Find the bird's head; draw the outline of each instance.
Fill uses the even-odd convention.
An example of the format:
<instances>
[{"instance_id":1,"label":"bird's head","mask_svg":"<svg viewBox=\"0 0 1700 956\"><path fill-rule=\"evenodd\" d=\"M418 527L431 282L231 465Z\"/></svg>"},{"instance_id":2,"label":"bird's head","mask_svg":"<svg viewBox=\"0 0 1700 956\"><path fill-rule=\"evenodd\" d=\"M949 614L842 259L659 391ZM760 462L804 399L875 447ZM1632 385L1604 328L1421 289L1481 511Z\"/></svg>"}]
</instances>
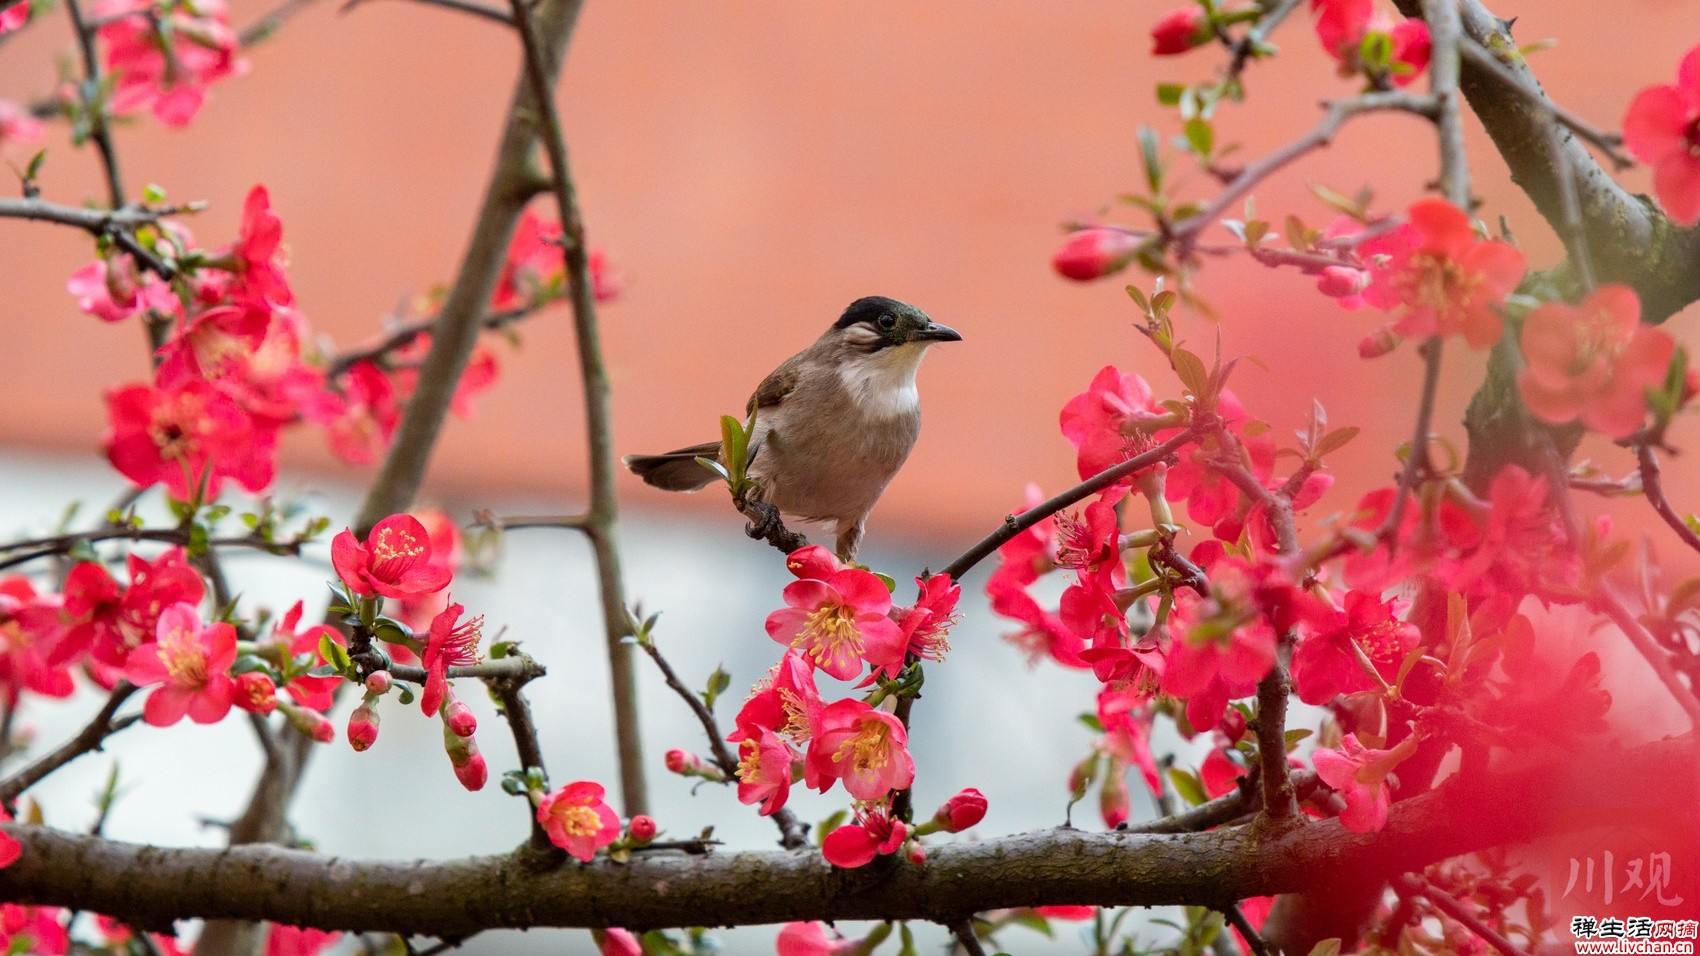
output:
<instances>
[{"instance_id":1,"label":"bird's head","mask_svg":"<svg viewBox=\"0 0 1700 956\"><path fill-rule=\"evenodd\" d=\"M935 323L920 309L897 300L881 296L867 296L852 302L826 335L837 339L853 353L895 358L895 354L887 356L882 353L894 352L917 356L929 346L940 342L961 341L961 335L949 327Z\"/></svg>"}]
</instances>

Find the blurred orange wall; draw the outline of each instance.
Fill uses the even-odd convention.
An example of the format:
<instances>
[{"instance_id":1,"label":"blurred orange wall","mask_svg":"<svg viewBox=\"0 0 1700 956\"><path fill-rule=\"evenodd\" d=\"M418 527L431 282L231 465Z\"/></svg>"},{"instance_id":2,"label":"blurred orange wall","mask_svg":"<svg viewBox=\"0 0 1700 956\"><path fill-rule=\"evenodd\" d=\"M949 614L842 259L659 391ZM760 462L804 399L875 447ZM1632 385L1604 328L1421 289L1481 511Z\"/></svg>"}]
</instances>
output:
<instances>
[{"instance_id":1,"label":"blurred orange wall","mask_svg":"<svg viewBox=\"0 0 1700 956\"><path fill-rule=\"evenodd\" d=\"M1153 61L1146 30L1170 2L980 0L672 3L589 0L559 94L592 238L631 280L624 298L604 311L621 451L654 451L705 439L775 363L811 342L849 300L870 292L903 297L964 332L966 342L935 350L921 374L927 425L913 458L875 514L873 537L905 531L972 536L1017 504L1029 479L1053 490L1073 480L1072 454L1056 431L1056 412L1106 362L1144 371L1162 391L1175 391L1130 323L1134 315L1117 281L1084 287L1059 280L1047 268L1063 221L1091 216L1139 183L1135 126L1178 127L1152 97L1157 81L1204 77L1220 60L1212 51ZM208 247L229 242L246 189L265 182L284 221L298 303L319 329L345 345L372 334L397 302L449 279L460 257L516 73L516 42L499 28L419 4L371 1L343 16L322 0L251 54L251 75L218 86L199 121L180 133L143 118L118 134L129 187L158 182L176 200L210 200L192 227ZM1223 351L1258 356L1268 370L1242 363L1234 385L1257 414L1289 430L1320 395L1338 424L1360 424L1366 434L1336 461L1350 488L1392 473L1391 448L1406 435L1418 372L1410 353L1363 363L1355 343L1381 316L1341 311L1300 276L1229 262L1211 268L1202 288L1220 312ZM88 239L68 229L0 220L1 442L96 455L105 415L95 387L146 375L140 330L106 326L75 311L63 278L92 256ZM585 464L567 314L557 309L524 326L524 351L505 357L503 383L481 402L477 422L450 427L430 472L438 493L516 489L580 495ZM1551 1L1497 6L1523 41L1563 40L1535 60L1549 89L1583 116L1612 127L1637 87L1673 78L1700 3ZM1327 151L1258 191L1258 210L1277 221L1290 210L1319 225L1329 217L1305 184L1378 185L1382 209L1401 208L1435 172L1433 140L1408 118L1355 123ZM1286 56L1250 68L1251 102L1220 111L1217 136L1254 157L1310 127L1320 99L1354 92L1330 71L1301 8L1278 36ZM1551 265L1558 246L1514 188L1479 130L1472 128L1475 184L1488 220L1506 214L1535 266ZM0 96L23 100L47 91L69 36L58 14L0 48ZM92 157L55 134L42 184L48 198L75 203L99 194ZM1481 358L1452 347L1440 418L1453 434ZM721 511L719 495L671 498L625 480L626 506ZM318 436L301 436L287 450L296 469L331 468ZM1218 329L1193 319L1188 337L1208 352ZM235 22L248 23L268 7L237 0ZM1194 196L1212 191L1207 176L1183 173ZM1671 327L1691 340L1692 315Z\"/></svg>"}]
</instances>

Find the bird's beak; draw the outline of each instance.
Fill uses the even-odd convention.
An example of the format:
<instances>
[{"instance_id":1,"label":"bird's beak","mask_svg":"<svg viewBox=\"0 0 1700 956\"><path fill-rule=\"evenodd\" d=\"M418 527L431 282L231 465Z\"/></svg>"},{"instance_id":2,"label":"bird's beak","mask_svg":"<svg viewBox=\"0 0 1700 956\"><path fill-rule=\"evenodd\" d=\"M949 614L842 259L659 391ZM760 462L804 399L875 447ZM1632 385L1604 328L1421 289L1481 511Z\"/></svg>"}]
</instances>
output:
<instances>
[{"instance_id":1,"label":"bird's beak","mask_svg":"<svg viewBox=\"0 0 1700 956\"><path fill-rule=\"evenodd\" d=\"M938 342L962 341L962 336L952 328L929 321L927 325L910 333L907 341Z\"/></svg>"}]
</instances>

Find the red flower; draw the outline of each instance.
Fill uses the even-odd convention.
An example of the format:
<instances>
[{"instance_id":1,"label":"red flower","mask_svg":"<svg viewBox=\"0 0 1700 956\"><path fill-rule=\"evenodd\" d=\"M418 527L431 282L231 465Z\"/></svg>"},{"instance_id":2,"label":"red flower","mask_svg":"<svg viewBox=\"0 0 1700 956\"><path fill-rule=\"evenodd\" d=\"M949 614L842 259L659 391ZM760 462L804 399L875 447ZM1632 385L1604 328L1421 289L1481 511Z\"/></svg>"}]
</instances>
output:
<instances>
[{"instance_id":1,"label":"red flower","mask_svg":"<svg viewBox=\"0 0 1700 956\"><path fill-rule=\"evenodd\" d=\"M777 956L838 956L855 951L856 945L854 941L829 938L823 923L812 922L794 922L785 924L779 932L776 941Z\"/></svg>"},{"instance_id":2,"label":"red flower","mask_svg":"<svg viewBox=\"0 0 1700 956\"><path fill-rule=\"evenodd\" d=\"M491 308L497 310L537 306L565 295L565 266L561 244L562 230L557 222L546 221L528 209L522 215L509 248L508 258L492 298ZM597 302L607 302L617 297L624 286L624 280L607 266L605 251L593 248L589 255L592 290Z\"/></svg>"},{"instance_id":3,"label":"red flower","mask_svg":"<svg viewBox=\"0 0 1700 956\"><path fill-rule=\"evenodd\" d=\"M760 803L760 815L768 816L782 808L788 800L796 755L792 748L772 730L764 727L748 729L740 726L739 733L747 734L738 742L740 759L736 774L738 781L738 799L746 805Z\"/></svg>"},{"instance_id":4,"label":"red flower","mask_svg":"<svg viewBox=\"0 0 1700 956\"><path fill-rule=\"evenodd\" d=\"M235 679L234 705L241 709L258 714L270 714L278 706L276 686L271 677L262 672L253 671L240 674Z\"/></svg>"},{"instance_id":5,"label":"red flower","mask_svg":"<svg viewBox=\"0 0 1700 956\"><path fill-rule=\"evenodd\" d=\"M770 614L765 629L775 641L798 649L809 662L839 680L851 680L860 674L864 660L878 668L901 664L906 644L901 628L887 616L891 608L890 593L880 579L867 571L848 569L833 574L827 581L804 579L787 586L782 594L789 607Z\"/></svg>"},{"instance_id":6,"label":"red flower","mask_svg":"<svg viewBox=\"0 0 1700 956\"><path fill-rule=\"evenodd\" d=\"M1410 737L1392 750L1375 750L1364 748L1354 734L1346 734L1338 751L1320 748L1315 751L1312 761L1318 776L1344 799L1347 806L1340 819L1347 829L1357 832L1376 832L1386 823L1389 801L1387 775L1415 751L1415 737Z\"/></svg>"},{"instance_id":7,"label":"red flower","mask_svg":"<svg viewBox=\"0 0 1700 956\"><path fill-rule=\"evenodd\" d=\"M417 597L442 590L450 583L451 575L445 567L432 562L432 542L423 525L411 515L397 514L379 521L372 529L365 543L359 542L348 528L335 537L332 544L332 560L339 577L354 594L369 596L376 594L401 599Z\"/></svg>"},{"instance_id":8,"label":"red flower","mask_svg":"<svg viewBox=\"0 0 1700 956\"><path fill-rule=\"evenodd\" d=\"M1167 655L1161 686L1166 693L1188 700L1187 715L1195 730L1204 731L1217 725L1228 700L1249 696L1275 663L1276 633L1252 599L1250 578L1243 569L1225 559L1211 568L1212 595L1202 599L1189 590L1177 592L1168 628L1174 636Z\"/></svg>"},{"instance_id":9,"label":"red flower","mask_svg":"<svg viewBox=\"0 0 1700 956\"><path fill-rule=\"evenodd\" d=\"M1398 86L1408 85L1420 76L1430 57L1431 43L1426 24L1419 19L1405 20L1392 26L1385 16L1375 14L1373 0L1312 0L1312 8L1317 17L1316 30L1324 49L1339 62L1341 76L1349 76L1364 72L1389 79ZM1363 62L1365 39L1372 35L1386 37L1388 45L1388 63L1368 64Z\"/></svg>"},{"instance_id":10,"label":"red flower","mask_svg":"<svg viewBox=\"0 0 1700 956\"><path fill-rule=\"evenodd\" d=\"M1315 705L1325 704L1341 694L1373 689L1378 686L1364 670L1358 659L1360 652L1386 680L1393 681L1406 655L1415 647L1420 637L1417 627L1394 616L1393 601L1383 601L1374 593L1355 590L1345 594L1343 611L1317 603L1308 623L1312 625L1294 650L1291 674L1302 701Z\"/></svg>"},{"instance_id":11,"label":"red flower","mask_svg":"<svg viewBox=\"0 0 1700 956\"><path fill-rule=\"evenodd\" d=\"M642 843L652 842L658 834L658 824L651 816L641 814L633 817L629 822L627 829L629 835L632 840Z\"/></svg>"},{"instance_id":12,"label":"red flower","mask_svg":"<svg viewBox=\"0 0 1700 956\"><path fill-rule=\"evenodd\" d=\"M1065 243L1054 255L1052 261L1053 268L1062 276L1077 281L1089 281L1119 272L1131 262L1139 245L1139 240L1126 232L1109 228L1095 227L1073 232Z\"/></svg>"},{"instance_id":13,"label":"red flower","mask_svg":"<svg viewBox=\"0 0 1700 956\"><path fill-rule=\"evenodd\" d=\"M457 779L465 789L476 792L484 786L488 778L487 762L480 752L473 737L457 735L445 720L443 735L445 750Z\"/></svg>"},{"instance_id":14,"label":"red flower","mask_svg":"<svg viewBox=\"0 0 1700 956\"><path fill-rule=\"evenodd\" d=\"M351 464L364 465L375 462L380 451L387 446L400 422L400 406L394 385L384 371L371 361L361 361L351 367L343 383L342 401L332 411L326 425L327 437L334 453Z\"/></svg>"},{"instance_id":15,"label":"red flower","mask_svg":"<svg viewBox=\"0 0 1700 956\"><path fill-rule=\"evenodd\" d=\"M313 625L304 630L297 631L304 612L304 603L298 600L273 627L273 640L281 644L292 655L311 654L312 668L326 663L320 651L322 638L329 637L333 643L343 644L344 640L336 629L328 625ZM286 689L290 697L301 706L317 711L329 710L334 701L334 693L344 679L334 674L318 677L303 673L289 680Z\"/></svg>"},{"instance_id":16,"label":"red flower","mask_svg":"<svg viewBox=\"0 0 1700 956\"><path fill-rule=\"evenodd\" d=\"M754 690L735 718L735 730L727 736L727 741L738 742L757 736L762 729L770 730L795 743L802 744L810 738L823 704L814 679L814 671L796 651L788 650L770 672L765 681Z\"/></svg>"},{"instance_id":17,"label":"red flower","mask_svg":"<svg viewBox=\"0 0 1700 956\"><path fill-rule=\"evenodd\" d=\"M107 48L107 69L118 76L109 105L115 114L124 114L148 107L165 124L180 127L188 124L204 105L207 84L246 72L247 63L238 56L238 39L229 24L228 12L220 0L198 0L193 4L169 4L161 8L166 15L158 18L148 15L154 8L142 0L116 0L97 7L96 18L107 21L98 31Z\"/></svg>"},{"instance_id":18,"label":"red flower","mask_svg":"<svg viewBox=\"0 0 1700 956\"><path fill-rule=\"evenodd\" d=\"M1653 167L1655 193L1668 215L1681 225L1690 226L1700 220L1700 45L1686 53L1679 66L1677 84L1652 86L1642 89L1630 104L1623 123L1624 143L1634 156Z\"/></svg>"},{"instance_id":19,"label":"red flower","mask_svg":"<svg viewBox=\"0 0 1700 956\"><path fill-rule=\"evenodd\" d=\"M1077 451L1077 467L1081 479L1087 479L1150 448L1154 443L1149 422L1166 411L1155 403L1150 386L1142 377L1132 373L1121 373L1113 366L1106 366L1095 375L1086 392L1072 398L1063 408L1060 417L1060 430Z\"/></svg>"},{"instance_id":20,"label":"red flower","mask_svg":"<svg viewBox=\"0 0 1700 956\"><path fill-rule=\"evenodd\" d=\"M261 492L271 484L275 473L276 429L261 428L227 396L205 381L190 379L168 386L132 385L110 390L106 396L111 424L104 443L112 465L141 488L163 482L172 496L187 502L205 481L207 500L216 500L227 477L251 492Z\"/></svg>"},{"instance_id":21,"label":"red flower","mask_svg":"<svg viewBox=\"0 0 1700 956\"><path fill-rule=\"evenodd\" d=\"M604 788L595 782L577 780L543 797L538 805L536 817L554 844L578 859L587 862L593 858L597 850L614 842L621 830L619 817L604 801Z\"/></svg>"},{"instance_id":22,"label":"red flower","mask_svg":"<svg viewBox=\"0 0 1700 956\"><path fill-rule=\"evenodd\" d=\"M371 747L378 737L380 722L379 716L375 707L364 702L351 713L346 729L346 736L353 750L363 752Z\"/></svg>"},{"instance_id":23,"label":"red flower","mask_svg":"<svg viewBox=\"0 0 1700 956\"><path fill-rule=\"evenodd\" d=\"M27 0L17 0L17 2L6 5L0 11L0 35L7 33L20 28L29 20L32 4Z\"/></svg>"},{"instance_id":24,"label":"red flower","mask_svg":"<svg viewBox=\"0 0 1700 956\"><path fill-rule=\"evenodd\" d=\"M150 273L138 273L129 257L117 256L111 261L97 260L71 274L67 281L67 291L76 298L79 309L107 322L117 322L145 313L172 320L181 315L182 305L169 285Z\"/></svg>"},{"instance_id":25,"label":"red flower","mask_svg":"<svg viewBox=\"0 0 1700 956\"><path fill-rule=\"evenodd\" d=\"M17 840L4 830L0 830L0 869L10 866L20 857L22 850L21 844ZM0 805L0 823L11 822L14 818Z\"/></svg>"},{"instance_id":26,"label":"red flower","mask_svg":"<svg viewBox=\"0 0 1700 956\"><path fill-rule=\"evenodd\" d=\"M422 710L427 717L436 714L448 691L446 671L448 667L474 664L479 661L478 645L482 635L482 615L462 623L457 623L464 610L463 604L451 603L431 622L423 658L423 664L428 673L421 697Z\"/></svg>"},{"instance_id":27,"label":"red flower","mask_svg":"<svg viewBox=\"0 0 1700 956\"><path fill-rule=\"evenodd\" d=\"M820 545L809 545L791 552L787 557L786 567L796 578L829 581L833 575L845 569L831 551Z\"/></svg>"},{"instance_id":28,"label":"red flower","mask_svg":"<svg viewBox=\"0 0 1700 956\"><path fill-rule=\"evenodd\" d=\"M1383 309L1402 306L1404 310L1392 329L1403 336L1419 336L1461 334L1473 348L1487 348L1499 339L1502 322L1495 308L1517 287L1527 269L1523 254L1506 242L1477 239L1468 214L1442 199L1422 199L1407 209L1408 222L1383 238L1388 254L1387 264L1374 268L1376 279L1365 292L1365 299Z\"/></svg>"},{"instance_id":29,"label":"red flower","mask_svg":"<svg viewBox=\"0 0 1700 956\"><path fill-rule=\"evenodd\" d=\"M879 807L858 811L855 823L839 827L827 835L822 842L822 855L831 865L845 869L856 868L867 864L877 856L893 853L901 846L908 834L908 828L902 821L891 818L885 809Z\"/></svg>"},{"instance_id":30,"label":"red flower","mask_svg":"<svg viewBox=\"0 0 1700 956\"><path fill-rule=\"evenodd\" d=\"M55 907L27 906L7 903L0 905L0 952L26 954L30 956L61 956L69 951L69 937L61 922L64 913Z\"/></svg>"},{"instance_id":31,"label":"red flower","mask_svg":"<svg viewBox=\"0 0 1700 956\"><path fill-rule=\"evenodd\" d=\"M440 509L430 508L414 511L413 516L425 527L431 546L429 563L443 567L451 576L458 571L464 559L460 529L451 516ZM386 609L389 615L407 624L416 631L427 629L432 619L447 606L447 597L442 591L434 594L400 599L397 604Z\"/></svg>"},{"instance_id":32,"label":"red flower","mask_svg":"<svg viewBox=\"0 0 1700 956\"><path fill-rule=\"evenodd\" d=\"M907 651L924 660L943 661L949 650L948 632L958 621L957 609L962 589L948 575L938 574L925 578L917 577L916 582L920 592L915 604L907 609L893 609L892 613L903 632Z\"/></svg>"},{"instance_id":33,"label":"red flower","mask_svg":"<svg viewBox=\"0 0 1700 956\"><path fill-rule=\"evenodd\" d=\"M61 621L61 599L57 596L38 596L27 578L16 576L0 579L0 696L4 696L7 706L15 707L23 690L57 698L68 697L74 689L71 677L56 652L65 629Z\"/></svg>"},{"instance_id":34,"label":"red flower","mask_svg":"<svg viewBox=\"0 0 1700 956\"><path fill-rule=\"evenodd\" d=\"M1315 29L1325 51L1334 58L1340 59L1348 55L1355 56L1357 48L1368 30L1374 11L1374 0L1311 0L1312 11L1316 18Z\"/></svg>"},{"instance_id":35,"label":"red flower","mask_svg":"<svg viewBox=\"0 0 1700 956\"><path fill-rule=\"evenodd\" d=\"M1161 776L1149 741L1155 712L1148 702L1151 695L1149 691L1139 692L1127 687L1115 688L1106 687L1100 691L1097 700L1097 716L1105 731L1103 747L1117 762L1137 768L1151 793L1155 796L1163 792Z\"/></svg>"},{"instance_id":36,"label":"red flower","mask_svg":"<svg viewBox=\"0 0 1700 956\"><path fill-rule=\"evenodd\" d=\"M842 779L846 790L858 800L877 800L891 791L905 789L914 781L914 763L906 748L907 734L902 722L891 714L873 708L859 700L846 698L822 709L818 725L809 745L805 766L805 778L808 785L824 793L836 779Z\"/></svg>"},{"instance_id":37,"label":"red flower","mask_svg":"<svg viewBox=\"0 0 1700 956\"><path fill-rule=\"evenodd\" d=\"M1188 518L1198 524L1213 528L1224 525L1217 535L1238 538L1238 530L1223 524L1224 520L1233 517L1241 492L1212 462L1229 452L1219 438L1212 433L1180 450L1177 463L1167 467L1164 496L1170 501L1186 501ZM1262 484L1271 485L1275 461L1275 444L1272 432L1251 420L1243 405L1231 391L1223 390L1218 397L1217 412L1244 449L1247 460L1242 462Z\"/></svg>"},{"instance_id":38,"label":"red flower","mask_svg":"<svg viewBox=\"0 0 1700 956\"><path fill-rule=\"evenodd\" d=\"M1160 17L1152 26L1153 55L1175 55L1208 43L1214 38L1214 30L1205 9L1195 4L1172 10Z\"/></svg>"},{"instance_id":39,"label":"red flower","mask_svg":"<svg viewBox=\"0 0 1700 956\"><path fill-rule=\"evenodd\" d=\"M983 820L988 808L988 802L981 792L973 788L967 788L952 797L939 807L934 816L933 821L939 830L950 833L956 833L974 826Z\"/></svg>"},{"instance_id":40,"label":"red flower","mask_svg":"<svg viewBox=\"0 0 1700 956\"><path fill-rule=\"evenodd\" d=\"M1587 428L1618 440L1639 430L1646 416L1646 389L1662 385L1676 348L1669 333L1640 324L1640 303L1634 290L1624 285L1604 285L1591 292L1578 307L1557 302L1545 304L1530 312L1523 327L1521 341L1528 364L1518 376L1519 389L1531 413L1553 424L1565 424L1579 417Z\"/></svg>"},{"instance_id":41,"label":"red flower","mask_svg":"<svg viewBox=\"0 0 1700 956\"><path fill-rule=\"evenodd\" d=\"M603 930L593 930L593 937L597 943L600 956L643 956L643 949L638 939L629 931L619 928L610 928Z\"/></svg>"},{"instance_id":42,"label":"red flower","mask_svg":"<svg viewBox=\"0 0 1700 956\"><path fill-rule=\"evenodd\" d=\"M305 928L275 924L271 926L267 940L265 956L315 956L341 939L341 933L313 928Z\"/></svg>"},{"instance_id":43,"label":"red flower","mask_svg":"<svg viewBox=\"0 0 1700 956\"><path fill-rule=\"evenodd\" d=\"M236 656L236 633L229 623L203 624L193 605L181 602L160 611L155 642L139 646L129 656L124 675L137 686L160 684L149 696L143 708L146 721L155 726L171 726L187 715L196 723L216 723L228 713L234 701L235 683L227 673Z\"/></svg>"}]
</instances>

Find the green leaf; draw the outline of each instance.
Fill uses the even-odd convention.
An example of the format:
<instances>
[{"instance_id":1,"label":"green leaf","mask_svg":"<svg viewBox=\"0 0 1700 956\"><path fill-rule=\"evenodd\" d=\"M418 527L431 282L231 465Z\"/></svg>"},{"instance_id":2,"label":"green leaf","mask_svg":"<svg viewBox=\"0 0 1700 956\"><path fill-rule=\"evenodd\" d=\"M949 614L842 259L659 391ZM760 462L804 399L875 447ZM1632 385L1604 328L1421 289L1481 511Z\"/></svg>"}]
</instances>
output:
<instances>
[{"instance_id":1,"label":"green leaf","mask_svg":"<svg viewBox=\"0 0 1700 956\"><path fill-rule=\"evenodd\" d=\"M1284 736L1286 752L1291 753L1300 742L1313 735L1313 730L1300 728L1287 731Z\"/></svg>"},{"instance_id":2,"label":"green leaf","mask_svg":"<svg viewBox=\"0 0 1700 956\"><path fill-rule=\"evenodd\" d=\"M1208 800L1208 796L1197 776L1182 768L1175 767L1169 769L1168 774L1171 783L1175 788L1178 794L1191 805L1195 806L1203 804Z\"/></svg>"},{"instance_id":3,"label":"green leaf","mask_svg":"<svg viewBox=\"0 0 1700 956\"><path fill-rule=\"evenodd\" d=\"M848 811L840 809L821 821L816 828L816 843L818 844L824 841L825 836L838 828L849 816Z\"/></svg>"},{"instance_id":4,"label":"green leaf","mask_svg":"<svg viewBox=\"0 0 1700 956\"><path fill-rule=\"evenodd\" d=\"M1095 733L1103 733L1105 729L1103 724L1096 715L1089 713L1083 713L1077 716L1077 720L1082 724Z\"/></svg>"},{"instance_id":5,"label":"green leaf","mask_svg":"<svg viewBox=\"0 0 1700 956\"><path fill-rule=\"evenodd\" d=\"M1337 956L1341 952L1342 944L1340 938L1331 938L1317 943L1310 951L1308 956Z\"/></svg>"},{"instance_id":6,"label":"green leaf","mask_svg":"<svg viewBox=\"0 0 1700 956\"><path fill-rule=\"evenodd\" d=\"M145 203L152 205L156 205L165 202L167 195L163 187L153 183L150 183L144 186L142 195Z\"/></svg>"},{"instance_id":7,"label":"green leaf","mask_svg":"<svg viewBox=\"0 0 1700 956\"><path fill-rule=\"evenodd\" d=\"M403 706L410 705L414 702L415 698L411 688L403 684L400 689L398 700Z\"/></svg>"},{"instance_id":8,"label":"green leaf","mask_svg":"<svg viewBox=\"0 0 1700 956\"><path fill-rule=\"evenodd\" d=\"M702 456L698 456L694 458L698 464L714 472L727 482L731 482L733 479L729 471L717 461Z\"/></svg>"},{"instance_id":9,"label":"green leaf","mask_svg":"<svg viewBox=\"0 0 1700 956\"><path fill-rule=\"evenodd\" d=\"M1161 192L1163 173L1160 157L1160 141L1157 132L1150 126L1142 125L1138 128L1137 135L1140 146L1142 163L1149 191L1153 196Z\"/></svg>"},{"instance_id":10,"label":"green leaf","mask_svg":"<svg viewBox=\"0 0 1700 956\"><path fill-rule=\"evenodd\" d=\"M894 593L896 586L896 580L890 576L880 572L872 571L871 573L883 582L888 591Z\"/></svg>"},{"instance_id":11,"label":"green leaf","mask_svg":"<svg viewBox=\"0 0 1700 956\"><path fill-rule=\"evenodd\" d=\"M322 659L335 667L337 673L348 674L352 671L352 662L345 647L333 640L329 634L325 634L320 637L319 650Z\"/></svg>"},{"instance_id":12,"label":"green leaf","mask_svg":"<svg viewBox=\"0 0 1700 956\"><path fill-rule=\"evenodd\" d=\"M704 704L711 712L719 696L730 687L731 680L730 675L722 668L718 666L710 675L706 686L701 695Z\"/></svg>"},{"instance_id":13,"label":"green leaf","mask_svg":"<svg viewBox=\"0 0 1700 956\"><path fill-rule=\"evenodd\" d=\"M1202 118L1193 118L1186 123L1184 129L1185 139L1192 151L1202 158L1208 159L1213 152L1214 142L1213 131L1210 123Z\"/></svg>"},{"instance_id":14,"label":"green leaf","mask_svg":"<svg viewBox=\"0 0 1700 956\"><path fill-rule=\"evenodd\" d=\"M1357 426L1345 426L1327 433L1317 443L1312 453L1315 457L1320 458L1344 446L1357 436L1360 430Z\"/></svg>"},{"instance_id":15,"label":"green leaf","mask_svg":"<svg viewBox=\"0 0 1700 956\"><path fill-rule=\"evenodd\" d=\"M1166 106L1175 106L1180 102L1182 95L1186 89L1186 85L1166 82L1157 84L1156 91L1156 97L1159 104Z\"/></svg>"},{"instance_id":16,"label":"green leaf","mask_svg":"<svg viewBox=\"0 0 1700 956\"><path fill-rule=\"evenodd\" d=\"M1203 397L1209 395L1209 375L1199 358L1191 352L1181 348L1174 348L1169 355L1177 376L1183 385L1196 396Z\"/></svg>"}]
</instances>

